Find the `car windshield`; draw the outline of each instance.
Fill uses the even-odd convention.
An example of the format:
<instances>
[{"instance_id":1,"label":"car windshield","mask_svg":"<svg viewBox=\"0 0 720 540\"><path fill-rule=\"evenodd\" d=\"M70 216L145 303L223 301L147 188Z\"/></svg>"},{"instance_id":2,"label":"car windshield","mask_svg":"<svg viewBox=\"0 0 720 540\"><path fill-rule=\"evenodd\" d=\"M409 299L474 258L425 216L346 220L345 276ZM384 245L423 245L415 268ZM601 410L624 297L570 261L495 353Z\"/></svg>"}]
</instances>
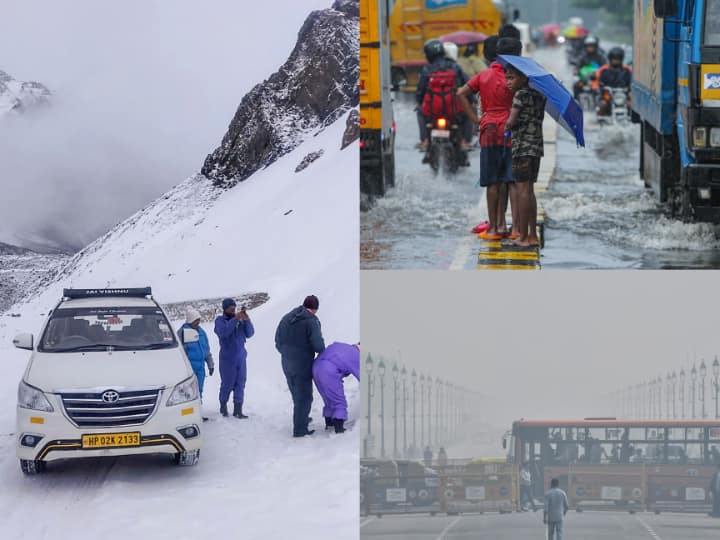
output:
<instances>
[{"instance_id":1,"label":"car windshield","mask_svg":"<svg viewBox=\"0 0 720 540\"><path fill-rule=\"evenodd\" d=\"M83 308L59 309L53 312L37 349L44 352L72 352L113 349L118 350L146 350L177 347L177 342L169 324L162 311L155 307L119 307L115 308Z\"/></svg>"},{"instance_id":2,"label":"car windshield","mask_svg":"<svg viewBox=\"0 0 720 540\"><path fill-rule=\"evenodd\" d=\"M720 46L720 0L707 0L705 12L704 44L712 46Z\"/></svg>"}]
</instances>

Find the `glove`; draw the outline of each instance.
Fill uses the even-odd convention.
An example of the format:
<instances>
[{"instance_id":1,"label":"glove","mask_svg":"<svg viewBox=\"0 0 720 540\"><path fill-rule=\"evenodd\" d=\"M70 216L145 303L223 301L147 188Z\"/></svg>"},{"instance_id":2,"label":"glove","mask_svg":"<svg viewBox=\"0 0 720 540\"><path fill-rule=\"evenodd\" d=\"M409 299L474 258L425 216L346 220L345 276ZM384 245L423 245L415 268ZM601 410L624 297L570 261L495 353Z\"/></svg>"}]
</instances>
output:
<instances>
[{"instance_id":1,"label":"glove","mask_svg":"<svg viewBox=\"0 0 720 540\"><path fill-rule=\"evenodd\" d=\"M214 367L210 367L212 368L209 368L209 376L212 376L214 372Z\"/></svg>"}]
</instances>

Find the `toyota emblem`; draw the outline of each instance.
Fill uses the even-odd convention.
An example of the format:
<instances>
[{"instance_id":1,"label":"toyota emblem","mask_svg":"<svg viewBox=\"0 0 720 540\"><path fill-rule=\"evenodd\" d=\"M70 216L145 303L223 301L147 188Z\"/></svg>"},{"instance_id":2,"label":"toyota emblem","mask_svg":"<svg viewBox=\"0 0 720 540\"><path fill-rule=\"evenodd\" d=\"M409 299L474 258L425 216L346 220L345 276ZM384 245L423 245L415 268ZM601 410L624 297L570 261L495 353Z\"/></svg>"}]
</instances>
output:
<instances>
[{"instance_id":1,"label":"toyota emblem","mask_svg":"<svg viewBox=\"0 0 720 540\"><path fill-rule=\"evenodd\" d=\"M105 391L102 395L102 400L107 403L114 403L118 401L120 397L119 393L117 391L113 390L107 390L109 391Z\"/></svg>"}]
</instances>

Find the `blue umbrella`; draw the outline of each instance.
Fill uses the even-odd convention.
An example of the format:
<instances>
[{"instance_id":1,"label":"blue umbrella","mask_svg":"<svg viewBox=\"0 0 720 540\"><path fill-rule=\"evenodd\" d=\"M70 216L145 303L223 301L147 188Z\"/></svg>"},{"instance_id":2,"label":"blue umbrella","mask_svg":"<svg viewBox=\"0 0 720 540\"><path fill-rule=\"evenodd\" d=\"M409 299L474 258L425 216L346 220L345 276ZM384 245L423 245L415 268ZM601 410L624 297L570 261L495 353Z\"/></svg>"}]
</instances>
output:
<instances>
[{"instance_id":1,"label":"blue umbrella","mask_svg":"<svg viewBox=\"0 0 720 540\"><path fill-rule=\"evenodd\" d=\"M529 86L542 93L547 98L546 105L546 111L564 128L575 137L578 145L585 147L583 131L583 112L582 108L572 95L555 76L548 72L536 62L530 58L508 55L499 55L498 59L503 66L509 63L529 78Z\"/></svg>"}]
</instances>

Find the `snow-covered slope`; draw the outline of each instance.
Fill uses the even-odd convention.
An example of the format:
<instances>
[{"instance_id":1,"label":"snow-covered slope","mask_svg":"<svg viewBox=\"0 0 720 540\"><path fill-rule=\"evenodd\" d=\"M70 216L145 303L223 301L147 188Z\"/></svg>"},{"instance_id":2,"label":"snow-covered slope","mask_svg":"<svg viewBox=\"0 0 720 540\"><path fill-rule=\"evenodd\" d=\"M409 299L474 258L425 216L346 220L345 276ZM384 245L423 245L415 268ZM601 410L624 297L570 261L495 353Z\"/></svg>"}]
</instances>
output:
<instances>
[{"instance_id":1,"label":"snow-covered slope","mask_svg":"<svg viewBox=\"0 0 720 540\"><path fill-rule=\"evenodd\" d=\"M9 113L20 113L38 106L49 103L50 92L43 84L36 82L23 82L15 79L5 72L0 70L0 117Z\"/></svg>"},{"instance_id":2,"label":"snow-covered slope","mask_svg":"<svg viewBox=\"0 0 720 540\"><path fill-rule=\"evenodd\" d=\"M22 317L0 319L0 503L4 538L113 538L193 539L200 538L284 539L357 538L358 450L357 428L340 435L321 433L302 439L291 438L291 403L273 341L277 320L309 294L317 294L321 302L319 314L327 341L359 341L359 319L357 147L340 148L347 114L316 136L231 190L217 189L201 176L192 177L76 255L59 277L42 285L40 292L11 310ZM157 457L58 463L45 477L23 478L14 454L14 414L16 387L29 354L11 347L12 336L18 331L37 331L64 287L144 286L150 285L160 303L181 302L253 292L267 292L270 300L250 312L256 326L256 335L248 343L249 358L246 403L249 421L217 417L219 376L206 379L205 410L213 419L204 425L204 446L198 467L178 470ZM351 418L357 418L359 407L358 383L346 382ZM294 172L304 155L323 149L323 155L299 173ZM217 358L217 343L210 323L205 325ZM317 394L311 416L323 419Z\"/></svg>"}]
</instances>

